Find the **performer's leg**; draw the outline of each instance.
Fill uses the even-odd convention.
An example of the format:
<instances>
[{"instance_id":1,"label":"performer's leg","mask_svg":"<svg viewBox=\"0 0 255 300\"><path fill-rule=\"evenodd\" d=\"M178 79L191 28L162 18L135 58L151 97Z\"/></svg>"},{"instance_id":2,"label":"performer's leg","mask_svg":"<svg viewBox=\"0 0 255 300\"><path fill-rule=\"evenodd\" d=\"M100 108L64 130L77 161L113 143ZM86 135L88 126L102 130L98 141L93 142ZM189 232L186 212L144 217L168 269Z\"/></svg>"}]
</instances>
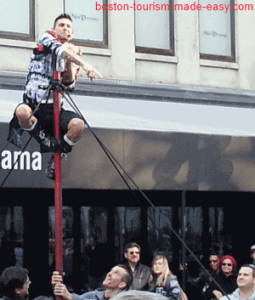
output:
<instances>
[{"instance_id":1,"label":"performer's leg","mask_svg":"<svg viewBox=\"0 0 255 300\"><path fill-rule=\"evenodd\" d=\"M68 116L70 116L70 113L65 111L65 113L63 113L62 124L62 128L66 133L63 137L62 146L61 144L62 155L66 153L68 153L72 151L73 146L75 146L78 141L81 137L83 130L84 132L85 125L83 120L75 117L68 121ZM54 156L52 156L50 160L46 169L46 173L47 177L53 180L54 180L55 176L54 171ZM72 113L71 113L72 116L74 114Z\"/></svg>"},{"instance_id":2,"label":"performer's leg","mask_svg":"<svg viewBox=\"0 0 255 300\"><path fill-rule=\"evenodd\" d=\"M65 143L71 147L73 147L78 141L80 139L85 127L84 121L78 118L72 118L68 124L68 130L66 134L65 134L63 138Z\"/></svg>"},{"instance_id":3,"label":"performer's leg","mask_svg":"<svg viewBox=\"0 0 255 300\"><path fill-rule=\"evenodd\" d=\"M82 133L84 130L85 126L84 122L79 115L71 111L66 110L62 108L61 119L61 132L63 139L63 148L64 146L63 152L66 153L71 152L72 148L78 141L81 137Z\"/></svg>"},{"instance_id":4,"label":"performer's leg","mask_svg":"<svg viewBox=\"0 0 255 300\"><path fill-rule=\"evenodd\" d=\"M35 138L40 145L40 148L42 153L49 152L57 152L60 147L61 146L60 141L50 134L46 132L46 131L43 126L42 127L38 120L33 114L33 111L31 107L26 104L20 104L16 109L15 113L19 122L20 126L26 131L34 138Z\"/></svg>"}]
</instances>

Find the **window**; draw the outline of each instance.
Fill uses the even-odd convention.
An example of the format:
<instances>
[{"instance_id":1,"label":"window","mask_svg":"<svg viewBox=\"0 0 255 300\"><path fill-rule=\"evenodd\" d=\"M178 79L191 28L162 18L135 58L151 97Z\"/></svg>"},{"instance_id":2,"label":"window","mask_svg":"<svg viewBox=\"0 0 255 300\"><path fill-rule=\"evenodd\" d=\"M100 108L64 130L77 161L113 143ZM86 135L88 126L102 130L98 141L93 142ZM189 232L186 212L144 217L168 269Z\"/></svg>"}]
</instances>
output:
<instances>
[{"instance_id":1,"label":"window","mask_svg":"<svg viewBox=\"0 0 255 300\"><path fill-rule=\"evenodd\" d=\"M134 9L135 13L135 38L136 52L149 53L155 54L170 55L174 55L174 17L173 0L159 0L156 2L152 0L136 0Z\"/></svg>"},{"instance_id":2,"label":"window","mask_svg":"<svg viewBox=\"0 0 255 300\"><path fill-rule=\"evenodd\" d=\"M173 221L173 212L171 207L161 207L157 209L159 209L160 214L152 208L148 208L148 243L150 246L150 250L153 257L158 253L163 253L171 262L173 259L173 241L172 232L167 221L169 221L172 225Z\"/></svg>"},{"instance_id":3,"label":"window","mask_svg":"<svg viewBox=\"0 0 255 300\"><path fill-rule=\"evenodd\" d=\"M14 265L23 267L24 241L24 225L23 208L19 206L10 207L2 206L0 208L0 253L2 258L0 262L0 274L7 267Z\"/></svg>"},{"instance_id":4,"label":"window","mask_svg":"<svg viewBox=\"0 0 255 300\"><path fill-rule=\"evenodd\" d=\"M109 251L111 251L107 245L108 241L108 213L107 208L103 207L81 207L81 252L81 262L80 266L81 270L81 274L82 290L85 291L88 289L96 289L100 287L104 279L106 274L110 267L109 264Z\"/></svg>"},{"instance_id":5,"label":"window","mask_svg":"<svg viewBox=\"0 0 255 300\"><path fill-rule=\"evenodd\" d=\"M73 221L74 218L73 207L63 206L63 221L62 219L63 225L63 267L65 274L65 284L69 287L67 288L72 288L73 276L73 256L74 252ZM49 246L49 265L51 274L55 269L55 207L49 207Z\"/></svg>"},{"instance_id":6,"label":"window","mask_svg":"<svg viewBox=\"0 0 255 300\"><path fill-rule=\"evenodd\" d=\"M228 248L232 248L232 242L230 237L224 231L224 212L223 208L219 207L210 207L209 210L209 231L211 244L211 248L212 252L219 253L217 254L223 255L224 251Z\"/></svg>"},{"instance_id":7,"label":"window","mask_svg":"<svg viewBox=\"0 0 255 300\"><path fill-rule=\"evenodd\" d=\"M0 3L0 37L5 38L13 39L30 40L35 40L34 23L35 10L34 9L34 0L1 0Z\"/></svg>"},{"instance_id":8,"label":"window","mask_svg":"<svg viewBox=\"0 0 255 300\"><path fill-rule=\"evenodd\" d=\"M188 246L192 251L198 253L203 251L202 247L203 227L203 209L200 207L186 207L185 210L186 221L185 228L185 240Z\"/></svg>"},{"instance_id":9,"label":"window","mask_svg":"<svg viewBox=\"0 0 255 300\"><path fill-rule=\"evenodd\" d=\"M228 61L235 61L235 26L233 4L234 6L234 0L223 0L220 5L217 0L200 0L200 4L202 5L202 9L199 12L200 34L200 58L205 59Z\"/></svg>"},{"instance_id":10,"label":"window","mask_svg":"<svg viewBox=\"0 0 255 300\"><path fill-rule=\"evenodd\" d=\"M64 11L70 15L73 21L74 35L73 39L77 45L82 45L86 46L95 47L107 48L108 46L107 13L107 9L102 9L107 6L107 0L92 0L88 1L80 0L64 0Z\"/></svg>"}]
</instances>

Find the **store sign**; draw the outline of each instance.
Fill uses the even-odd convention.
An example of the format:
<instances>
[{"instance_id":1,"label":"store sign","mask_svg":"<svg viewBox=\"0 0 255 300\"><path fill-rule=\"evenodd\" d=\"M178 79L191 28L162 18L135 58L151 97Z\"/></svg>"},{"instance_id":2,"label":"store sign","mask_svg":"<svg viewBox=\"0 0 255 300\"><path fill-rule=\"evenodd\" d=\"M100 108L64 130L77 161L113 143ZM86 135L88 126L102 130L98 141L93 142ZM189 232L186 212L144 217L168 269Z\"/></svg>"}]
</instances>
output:
<instances>
[{"instance_id":1,"label":"store sign","mask_svg":"<svg viewBox=\"0 0 255 300\"><path fill-rule=\"evenodd\" d=\"M45 172L51 153L44 154L40 153L40 148L36 141L33 139L28 142L30 136L26 133L23 134L22 139L23 143L21 149L17 147L12 144L7 142L8 131L9 123L0 123L0 186L4 187L17 188L44 188L51 187L55 182L46 177Z\"/></svg>"},{"instance_id":2,"label":"store sign","mask_svg":"<svg viewBox=\"0 0 255 300\"><path fill-rule=\"evenodd\" d=\"M22 151L15 151L5 150L1 152L0 162L1 168L1 169L6 170L24 170L41 171L42 169L42 155L40 152L36 151L31 153L28 151L20 152Z\"/></svg>"}]
</instances>

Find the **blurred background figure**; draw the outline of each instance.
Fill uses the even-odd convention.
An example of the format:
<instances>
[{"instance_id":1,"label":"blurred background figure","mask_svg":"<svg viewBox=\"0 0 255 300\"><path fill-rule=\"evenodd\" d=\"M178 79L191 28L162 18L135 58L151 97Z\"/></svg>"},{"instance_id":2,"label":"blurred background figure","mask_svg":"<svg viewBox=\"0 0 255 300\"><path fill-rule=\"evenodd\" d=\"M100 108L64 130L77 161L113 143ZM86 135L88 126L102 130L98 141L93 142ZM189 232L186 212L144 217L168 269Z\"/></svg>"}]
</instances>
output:
<instances>
[{"instance_id":1,"label":"blurred background figure","mask_svg":"<svg viewBox=\"0 0 255 300\"><path fill-rule=\"evenodd\" d=\"M129 290L131 291L127 291L120 293L112 298L110 299L113 300L166 300L167 298L159 294L156 294L152 292L145 291L141 291Z\"/></svg>"},{"instance_id":2,"label":"blurred background figure","mask_svg":"<svg viewBox=\"0 0 255 300\"><path fill-rule=\"evenodd\" d=\"M253 265L255 265L255 245L252 245L250 249L250 255L252 262Z\"/></svg>"}]
</instances>

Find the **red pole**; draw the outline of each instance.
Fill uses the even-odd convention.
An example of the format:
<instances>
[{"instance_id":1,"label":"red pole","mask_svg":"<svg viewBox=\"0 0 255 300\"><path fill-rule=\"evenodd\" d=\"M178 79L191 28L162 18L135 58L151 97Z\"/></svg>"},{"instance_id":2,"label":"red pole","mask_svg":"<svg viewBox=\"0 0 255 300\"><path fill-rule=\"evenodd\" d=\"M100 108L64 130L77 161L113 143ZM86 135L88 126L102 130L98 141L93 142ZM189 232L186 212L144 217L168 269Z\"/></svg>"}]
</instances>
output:
<instances>
[{"instance_id":1,"label":"red pole","mask_svg":"<svg viewBox=\"0 0 255 300\"><path fill-rule=\"evenodd\" d=\"M61 158L61 152L59 151L54 154L54 160L55 174L54 185L55 207L55 251L56 269L62 276L63 272L63 240L62 217L62 181ZM54 131L55 137L60 138L60 124L61 102L61 93L54 89L53 94L53 98L54 120ZM61 80L60 73L56 71L54 66L53 75L53 80Z\"/></svg>"}]
</instances>

